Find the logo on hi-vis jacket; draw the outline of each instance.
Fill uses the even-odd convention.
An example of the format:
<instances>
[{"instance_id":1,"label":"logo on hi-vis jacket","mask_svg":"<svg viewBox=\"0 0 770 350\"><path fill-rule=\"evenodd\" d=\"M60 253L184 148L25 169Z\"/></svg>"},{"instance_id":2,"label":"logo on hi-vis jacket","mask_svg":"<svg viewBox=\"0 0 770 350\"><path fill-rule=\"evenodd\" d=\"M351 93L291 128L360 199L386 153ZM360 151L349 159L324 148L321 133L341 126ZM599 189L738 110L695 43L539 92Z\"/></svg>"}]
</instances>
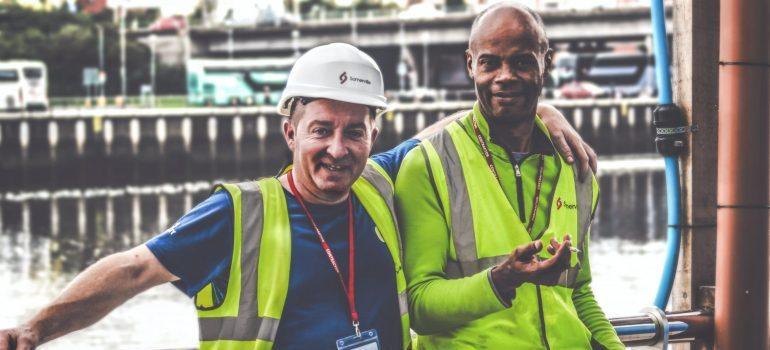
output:
<instances>
[{"instance_id":1,"label":"logo on hi-vis jacket","mask_svg":"<svg viewBox=\"0 0 770 350\"><path fill-rule=\"evenodd\" d=\"M562 206L566 208L567 209L571 209L573 210L577 208L576 204L570 204L565 201L562 200L561 197L558 197L556 202L557 210L559 210L563 207Z\"/></svg>"}]
</instances>

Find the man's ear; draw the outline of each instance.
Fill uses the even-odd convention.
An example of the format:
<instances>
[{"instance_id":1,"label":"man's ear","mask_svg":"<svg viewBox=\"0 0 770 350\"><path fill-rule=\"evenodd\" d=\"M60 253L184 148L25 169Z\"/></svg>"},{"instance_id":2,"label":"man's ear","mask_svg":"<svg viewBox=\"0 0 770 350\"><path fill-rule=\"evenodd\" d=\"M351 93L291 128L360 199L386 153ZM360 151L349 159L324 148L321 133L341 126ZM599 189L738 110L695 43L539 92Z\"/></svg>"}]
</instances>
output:
<instances>
[{"instance_id":1,"label":"man's ear","mask_svg":"<svg viewBox=\"0 0 770 350\"><path fill-rule=\"evenodd\" d=\"M473 79L474 81L473 70L473 57L469 47L465 52L466 67L468 74L472 81Z\"/></svg>"},{"instance_id":2,"label":"man's ear","mask_svg":"<svg viewBox=\"0 0 770 350\"><path fill-rule=\"evenodd\" d=\"M544 61L544 74L543 72L544 77L549 74L550 74L552 69L553 69L553 59L554 53L553 49L549 48L546 52L545 54Z\"/></svg>"},{"instance_id":3,"label":"man's ear","mask_svg":"<svg viewBox=\"0 0 770 350\"><path fill-rule=\"evenodd\" d=\"M295 144L296 130L294 125L290 119L288 119L283 121L283 135L289 149L293 152L295 149Z\"/></svg>"}]
</instances>

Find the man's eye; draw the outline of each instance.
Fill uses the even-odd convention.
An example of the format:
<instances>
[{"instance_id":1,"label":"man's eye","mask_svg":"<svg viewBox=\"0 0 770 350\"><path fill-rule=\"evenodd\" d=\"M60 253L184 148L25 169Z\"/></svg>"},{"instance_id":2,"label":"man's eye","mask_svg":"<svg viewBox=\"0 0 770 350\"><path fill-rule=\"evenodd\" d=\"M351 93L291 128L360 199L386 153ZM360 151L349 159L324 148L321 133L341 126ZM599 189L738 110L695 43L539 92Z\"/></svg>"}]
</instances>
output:
<instances>
[{"instance_id":1,"label":"man's eye","mask_svg":"<svg viewBox=\"0 0 770 350\"><path fill-rule=\"evenodd\" d=\"M325 128L316 128L312 130L313 134L319 135L320 136L324 136L329 134L329 130Z\"/></svg>"},{"instance_id":2,"label":"man's eye","mask_svg":"<svg viewBox=\"0 0 770 350\"><path fill-rule=\"evenodd\" d=\"M364 136L364 132L361 130L351 130L347 132L347 133L349 137L354 138L356 139L361 138Z\"/></svg>"},{"instance_id":3,"label":"man's eye","mask_svg":"<svg viewBox=\"0 0 770 350\"><path fill-rule=\"evenodd\" d=\"M514 65L516 68L523 69L527 69L532 67L535 65L535 61L531 59L527 58L523 58L525 59L518 59L514 61Z\"/></svg>"},{"instance_id":4,"label":"man's eye","mask_svg":"<svg viewBox=\"0 0 770 350\"><path fill-rule=\"evenodd\" d=\"M496 61L489 59L481 59L480 58L479 63L481 66L486 68L493 67L496 65Z\"/></svg>"}]
</instances>

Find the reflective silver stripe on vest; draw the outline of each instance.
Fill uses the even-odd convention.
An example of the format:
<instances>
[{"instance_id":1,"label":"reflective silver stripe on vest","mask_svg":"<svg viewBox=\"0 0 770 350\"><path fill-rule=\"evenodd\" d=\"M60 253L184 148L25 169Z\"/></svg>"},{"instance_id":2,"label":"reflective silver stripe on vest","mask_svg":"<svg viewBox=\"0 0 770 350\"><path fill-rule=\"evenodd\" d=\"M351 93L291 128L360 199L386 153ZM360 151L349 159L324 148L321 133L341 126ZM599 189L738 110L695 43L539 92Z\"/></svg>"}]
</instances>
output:
<instances>
[{"instance_id":1,"label":"reflective silver stripe on vest","mask_svg":"<svg viewBox=\"0 0 770 350\"><path fill-rule=\"evenodd\" d=\"M256 317L237 317L209 318L199 318L200 336L201 341L228 340L253 341L258 339L270 341L274 341L280 320L268 317L264 318Z\"/></svg>"},{"instance_id":2,"label":"reflective silver stripe on vest","mask_svg":"<svg viewBox=\"0 0 770 350\"><path fill-rule=\"evenodd\" d=\"M472 210L462 169L461 161L448 131L445 130L427 139L437 151L444 171L447 184L451 219L451 234L455 249L457 261L447 259L445 273L448 278L460 278L470 276L499 263L507 259L508 255L482 258L477 257L475 234L473 227L473 221ZM578 261L582 260L585 249L584 244L587 233L590 226L593 198L593 190L592 181L590 177L581 182L578 178L578 169L573 166L578 216L578 238L576 246L582 250L578 255ZM581 268L579 264L563 272L560 277L559 284L565 286L573 286ZM424 154L427 165L429 166L428 156ZM431 180L435 183L435 178L431 174Z\"/></svg>"},{"instance_id":3,"label":"reflective silver stripe on vest","mask_svg":"<svg viewBox=\"0 0 770 350\"><path fill-rule=\"evenodd\" d=\"M473 275L481 270L477 256L475 236L473 226L473 218L471 214L470 200L460 159L449 132L446 129L427 139L434 147L441 161L447 184L451 226L451 234L457 258L456 266L452 268L459 273L458 277L450 276L450 278L456 278ZM430 179L435 182L434 178Z\"/></svg>"},{"instance_id":4,"label":"reflective silver stripe on vest","mask_svg":"<svg viewBox=\"0 0 770 350\"><path fill-rule=\"evenodd\" d=\"M578 238L576 246L581 250L578 253L578 264L562 272L559 278L558 284L565 287L572 287L574 286L581 267L580 263L583 259L584 255L587 250L587 235L590 228L593 208L593 187L592 176L588 176L581 181L578 175L580 171L574 163L572 169L574 177L575 190L577 205L577 215L578 219L577 226Z\"/></svg>"},{"instance_id":5,"label":"reflective silver stripe on vest","mask_svg":"<svg viewBox=\"0 0 770 350\"><path fill-rule=\"evenodd\" d=\"M200 341L231 340L252 341L257 340L274 341L279 323L278 319L257 317L258 312L257 301L257 269L263 224L263 205L262 196L256 181L235 184L241 191L241 242L241 285L237 317L225 317L199 318Z\"/></svg>"},{"instance_id":6,"label":"reflective silver stripe on vest","mask_svg":"<svg viewBox=\"0 0 770 350\"><path fill-rule=\"evenodd\" d=\"M397 224L394 207L394 190L391 182L387 179L376 169L372 166L367 164L362 173L361 176L375 188L383 198L391 213L391 215L397 228Z\"/></svg>"},{"instance_id":7,"label":"reflective silver stripe on vest","mask_svg":"<svg viewBox=\"0 0 770 350\"><path fill-rule=\"evenodd\" d=\"M403 261L403 252L400 235L398 229L398 223L396 217L394 203L394 190L392 184L376 169L372 166L367 164L361 176L374 187L383 198L388 207L395 226L399 249L400 261ZM399 307L400 315L404 315L408 313L408 299L406 291L398 294Z\"/></svg>"},{"instance_id":8,"label":"reflective silver stripe on vest","mask_svg":"<svg viewBox=\"0 0 770 350\"><path fill-rule=\"evenodd\" d=\"M400 315L401 316L408 314L408 296L406 291L405 291L398 294L398 298Z\"/></svg>"}]
</instances>

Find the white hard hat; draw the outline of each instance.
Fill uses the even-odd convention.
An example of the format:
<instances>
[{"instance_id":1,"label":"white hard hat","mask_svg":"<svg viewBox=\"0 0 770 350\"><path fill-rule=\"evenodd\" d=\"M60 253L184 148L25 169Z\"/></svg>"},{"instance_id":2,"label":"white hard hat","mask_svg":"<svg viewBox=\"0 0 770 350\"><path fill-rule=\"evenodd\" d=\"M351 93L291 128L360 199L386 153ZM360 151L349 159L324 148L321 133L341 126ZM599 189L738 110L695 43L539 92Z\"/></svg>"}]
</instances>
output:
<instances>
[{"instance_id":1,"label":"white hard hat","mask_svg":"<svg viewBox=\"0 0 770 350\"><path fill-rule=\"evenodd\" d=\"M286 116L290 116L291 99L296 97L323 98L370 106L383 109L387 107L382 74L377 64L370 56L353 46L345 43L333 43L316 47L310 50L297 59L290 73L278 105L278 114Z\"/></svg>"}]
</instances>

